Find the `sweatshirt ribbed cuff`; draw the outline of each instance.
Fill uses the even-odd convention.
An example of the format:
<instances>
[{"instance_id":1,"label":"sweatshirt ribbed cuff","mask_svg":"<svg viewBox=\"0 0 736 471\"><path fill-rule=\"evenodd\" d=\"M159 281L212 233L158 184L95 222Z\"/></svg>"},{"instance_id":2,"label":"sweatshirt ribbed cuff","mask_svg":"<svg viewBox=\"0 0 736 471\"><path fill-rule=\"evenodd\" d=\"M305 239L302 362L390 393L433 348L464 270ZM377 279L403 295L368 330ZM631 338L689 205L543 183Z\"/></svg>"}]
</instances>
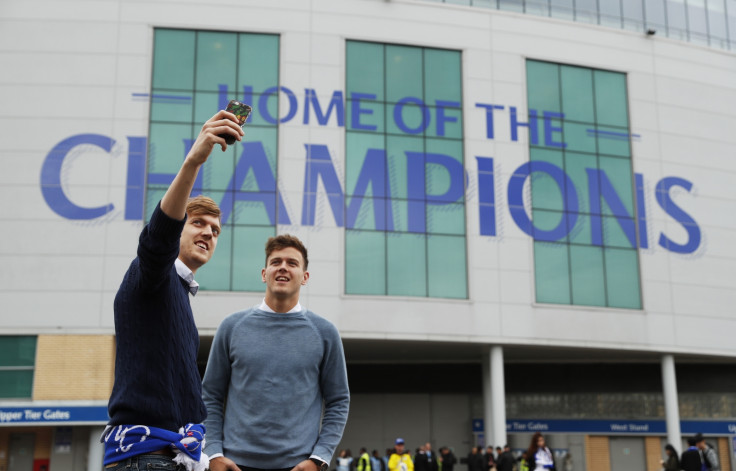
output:
<instances>
[{"instance_id":1,"label":"sweatshirt ribbed cuff","mask_svg":"<svg viewBox=\"0 0 736 471\"><path fill-rule=\"evenodd\" d=\"M177 220L170 217L161 210L159 201L154 211L148 224L150 233L161 236L168 241L174 240L180 238L186 220L186 216L181 220Z\"/></svg>"}]
</instances>

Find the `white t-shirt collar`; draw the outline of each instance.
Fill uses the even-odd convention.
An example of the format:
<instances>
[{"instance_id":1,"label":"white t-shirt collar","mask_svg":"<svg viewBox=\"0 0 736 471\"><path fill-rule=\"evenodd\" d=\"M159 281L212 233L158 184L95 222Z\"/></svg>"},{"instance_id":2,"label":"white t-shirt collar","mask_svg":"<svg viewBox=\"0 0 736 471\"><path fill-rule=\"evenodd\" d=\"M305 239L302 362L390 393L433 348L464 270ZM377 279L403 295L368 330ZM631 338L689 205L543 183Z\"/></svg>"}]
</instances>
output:
<instances>
[{"instance_id":1,"label":"white t-shirt collar","mask_svg":"<svg viewBox=\"0 0 736 471\"><path fill-rule=\"evenodd\" d=\"M258 309L262 311L272 313L277 313L267 305L264 298ZM298 301L297 304L290 310L286 313L294 313L302 311L302 307Z\"/></svg>"}]
</instances>

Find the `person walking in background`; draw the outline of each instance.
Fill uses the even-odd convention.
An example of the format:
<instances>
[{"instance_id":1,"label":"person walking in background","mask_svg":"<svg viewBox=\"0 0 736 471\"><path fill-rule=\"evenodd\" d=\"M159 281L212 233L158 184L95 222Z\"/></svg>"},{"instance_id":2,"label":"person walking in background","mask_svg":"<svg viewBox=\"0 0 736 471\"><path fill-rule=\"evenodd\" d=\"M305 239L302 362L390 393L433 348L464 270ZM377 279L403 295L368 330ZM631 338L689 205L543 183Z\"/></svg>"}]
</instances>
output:
<instances>
[{"instance_id":1,"label":"person walking in background","mask_svg":"<svg viewBox=\"0 0 736 471\"><path fill-rule=\"evenodd\" d=\"M665 446L665 450L666 460L659 460L664 470L665 471L680 471L680 464L677 451L670 443Z\"/></svg>"},{"instance_id":2,"label":"person walking in background","mask_svg":"<svg viewBox=\"0 0 736 471\"><path fill-rule=\"evenodd\" d=\"M362 447L359 451L359 455L357 467L357 471L371 471L371 459L368 453L366 448Z\"/></svg>"},{"instance_id":3,"label":"person walking in background","mask_svg":"<svg viewBox=\"0 0 736 471\"><path fill-rule=\"evenodd\" d=\"M455 456L452 452L447 446L443 446L440 450L440 455L439 459L441 468L441 471L453 471L457 460Z\"/></svg>"},{"instance_id":4,"label":"person walking in background","mask_svg":"<svg viewBox=\"0 0 736 471\"><path fill-rule=\"evenodd\" d=\"M554 456L551 450L546 445L545 438L540 432L536 432L531 439L530 445L526 453L530 471L556 470Z\"/></svg>"},{"instance_id":5,"label":"person walking in background","mask_svg":"<svg viewBox=\"0 0 736 471\"><path fill-rule=\"evenodd\" d=\"M219 206L210 198L199 196L189 200L198 173L218 144L224 152L228 146L223 135L240 140L243 133L234 114L222 110L204 124L177 174L139 236L137 254L124 276L113 303L116 341L115 379L108 405L110 420L101 440L104 444L104 465L106 471L117 471L134 466L142 469L153 466L170 469L180 463L190 469L207 467L208 459L199 446L206 430L199 424L206 418L206 409L202 399L202 386L197 364L199 336L188 296L196 294L199 285L193 280L197 270L209 261L214 253L221 228Z\"/></svg>"},{"instance_id":6,"label":"person walking in background","mask_svg":"<svg viewBox=\"0 0 736 471\"><path fill-rule=\"evenodd\" d=\"M574 466L572 454L568 451L564 456L562 466L562 470L565 471L574 471Z\"/></svg>"},{"instance_id":7,"label":"person walking in background","mask_svg":"<svg viewBox=\"0 0 736 471\"><path fill-rule=\"evenodd\" d=\"M682 453L680 461L680 468L684 471L705 471L705 463L702 452L696 445L697 441L695 437L691 437L687 439L689 447Z\"/></svg>"},{"instance_id":8,"label":"person walking in background","mask_svg":"<svg viewBox=\"0 0 736 471\"><path fill-rule=\"evenodd\" d=\"M385 468L384 470L382 458L379 454L378 450L374 449L373 451L372 449L372 455L370 459L371 461L371 467L372 471L387 471Z\"/></svg>"},{"instance_id":9,"label":"person walking in background","mask_svg":"<svg viewBox=\"0 0 736 471\"><path fill-rule=\"evenodd\" d=\"M717 454L714 449L714 448L707 444L704 437L700 433L695 436L696 441L696 445L701 452L702 452L705 464L709 471L720 471L720 466Z\"/></svg>"},{"instance_id":10,"label":"person walking in background","mask_svg":"<svg viewBox=\"0 0 736 471\"><path fill-rule=\"evenodd\" d=\"M414 457L414 465L415 471L429 471L429 465L426 452L424 446L420 446L420 447L416 449Z\"/></svg>"},{"instance_id":11,"label":"person walking in background","mask_svg":"<svg viewBox=\"0 0 736 471\"><path fill-rule=\"evenodd\" d=\"M472 447L471 451L467 458L467 463L468 471L487 471L485 465L485 460L480 447Z\"/></svg>"},{"instance_id":12,"label":"person walking in background","mask_svg":"<svg viewBox=\"0 0 736 471\"><path fill-rule=\"evenodd\" d=\"M499 453L498 458L496 464L498 471L512 471L515 463L515 460L510 450L509 445L505 445L503 449Z\"/></svg>"},{"instance_id":13,"label":"person walking in background","mask_svg":"<svg viewBox=\"0 0 736 471\"><path fill-rule=\"evenodd\" d=\"M337 471L351 471L352 467L353 459L352 455L349 449L342 449L339 454L336 460L337 467Z\"/></svg>"},{"instance_id":14,"label":"person walking in background","mask_svg":"<svg viewBox=\"0 0 736 471\"><path fill-rule=\"evenodd\" d=\"M405 447L405 441L401 438L397 438L395 441L395 447L389 459L388 466L389 471L414 471L414 464L409 452Z\"/></svg>"},{"instance_id":15,"label":"person walking in background","mask_svg":"<svg viewBox=\"0 0 736 471\"><path fill-rule=\"evenodd\" d=\"M519 459L519 471L529 471L529 461L527 457L527 453L525 450L521 455Z\"/></svg>"},{"instance_id":16,"label":"person walking in background","mask_svg":"<svg viewBox=\"0 0 736 471\"><path fill-rule=\"evenodd\" d=\"M485 461L485 470L488 471L495 470L496 466L494 453L492 445L487 445L486 452L484 457Z\"/></svg>"},{"instance_id":17,"label":"person walking in background","mask_svg":"<svg viewBox=\"0 0 736 471\"><path fill-rule=\"evenodd\" d=\"M427 442L424 446L424 451L427 459L428 471L438 471L438 458L432 449L431 443Z\"/></svg>"},{"instance_id":18,"label":"person walking in background","mask_svg":"<svg viewBox=\"0 0 736 471\"><path fill-rule=\"evenodd\" d=\"M388 466L389 460L391 456L394 452L394 449L388 447L385 451L385 455L381 458L383 465L383 471L387 471L389 470Z\"/></svg>"}]
</instances>

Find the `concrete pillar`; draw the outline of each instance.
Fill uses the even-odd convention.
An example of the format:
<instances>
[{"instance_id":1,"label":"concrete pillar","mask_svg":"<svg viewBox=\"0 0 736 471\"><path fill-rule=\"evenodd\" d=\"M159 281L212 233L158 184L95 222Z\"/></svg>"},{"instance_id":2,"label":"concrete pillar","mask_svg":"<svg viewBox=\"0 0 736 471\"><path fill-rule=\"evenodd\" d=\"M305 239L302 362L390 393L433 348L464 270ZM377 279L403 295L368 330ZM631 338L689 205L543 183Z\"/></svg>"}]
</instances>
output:
<instances>
[{"instance_id":1,"label":"concrete pillar","mask_svg":"<svg viewBox=\"0 0 736 471\"><path fill-rule=\"evenodd\" d=\"M492 412L493 408L492 402L491 375L490 368L491 370L490 355L488 354L484 354L482 360L482 381L484 421L484 436L485 446L492 443L494 438L493 434L494 432L492 424L493 416Z\"/></svg>"},{"instance_id":2,"label":"concrete pillar","mask_svg":"<svg viewBox=\"0 0 736 471\"><path fill-rule=\"evenodd\" d=\"M507 442L505 404L506 406L505 393L504 366L503 348L500 346L492 346L490 354L490 370L491 382L490 380L493 423L493 443L488 443L494 446L503 446Z\"/></svg>"},{"instance_id":3,"label":"concrete pillar","mask_svg":"<svg viewBox=\"0 0 736 471\"><path fill-rule=\"evenodd\" d=\"M87 466L87 471L100 471L103 467L104 452L103 445L100 441L100 438L104 430L104 427L90 427L89 432L89 448Z\"/></svg>"},{"instance_id":4,"label":"concrete pillar","mask_svg":"<svg viewBox=\"0 0 736 471\"><path fill-rule=\"evenodd\" d=\"M678 395L677 389L674 357L670 354L666 354L662 356L661 366L662 368L662 375L663 391L665 410L667 437L667 441L679 450L682 442L681 436Z\"/></svg>"},{"instance_id":5,"label":"concrete pillar","mask_svg":"<svg viewBox=\"0 0 736 471\"><path fill-rule=\"evenodd\" d=\"M501 346L492 346L488 355L484 355L483 362L483 394L485 437L485 445L502 446L506 443L507 439L506 430L504 370L503 349Z\"/></svg>"}]
</instances>

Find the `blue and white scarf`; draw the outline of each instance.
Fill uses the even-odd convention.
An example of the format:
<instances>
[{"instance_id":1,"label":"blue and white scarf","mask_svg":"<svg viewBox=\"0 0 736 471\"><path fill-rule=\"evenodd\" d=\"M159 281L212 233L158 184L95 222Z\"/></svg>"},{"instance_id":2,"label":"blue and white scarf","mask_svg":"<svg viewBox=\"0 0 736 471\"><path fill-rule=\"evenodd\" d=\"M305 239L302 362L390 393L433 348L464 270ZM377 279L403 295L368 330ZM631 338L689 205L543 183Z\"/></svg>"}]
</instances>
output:
<instances>
[{"instance_id":1,"label":"blue and white scarf","mask_svg":"<svg viewBox=\"0 0 736 471\"><path fill-rule=\"evenodd\" d=\"M182 464L188 471L203 471L208 468L209 460L206 454L202 453L205 443L205 428L202 424L189 424L179 429L178 433L163 429L141 425L129 425L107 426L101 438L105 448L104 461L105 466L134 456L148 453L168 447L177 455L172 459L177 463Z\"/></svg>"}]
</instances>

